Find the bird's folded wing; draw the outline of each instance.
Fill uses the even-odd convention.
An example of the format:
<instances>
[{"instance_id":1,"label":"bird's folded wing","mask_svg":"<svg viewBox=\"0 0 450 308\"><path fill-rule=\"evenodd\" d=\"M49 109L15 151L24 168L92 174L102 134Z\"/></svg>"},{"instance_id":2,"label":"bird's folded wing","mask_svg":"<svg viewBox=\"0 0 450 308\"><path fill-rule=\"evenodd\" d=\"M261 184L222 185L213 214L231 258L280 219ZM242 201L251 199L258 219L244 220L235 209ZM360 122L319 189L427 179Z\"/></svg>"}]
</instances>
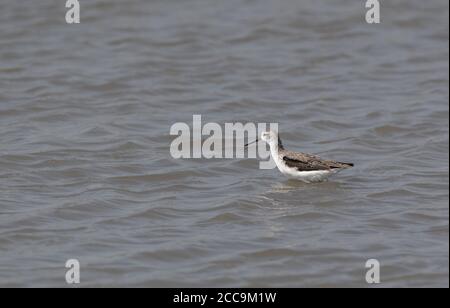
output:
<instances>
[{"instance_id":1,"label":"bird's folded wing","mask_svg":"<svg viewBox=\"0 0 450 308\"><path fill-rule=\"evenodd\" d=\"M325 160L315 155L297 152L288 151L284 151L283 159L288 167L295 168L300 171L314 171L336 169L341 169L353 167L353 163L346 163L329 160Z\"/></svg>"},{"instance_id":2,"label":"bird's folded wing","mask_svg":"<svg viewBox=\"0 0 450 308\"><path fill-rule=\"evenodd\" d=\"M283 159L287 166L292 168L296 168L299 171L310 171L329 170L330 166L327 165L321 161L317 159L310 157L305 156L300 158L292 158L284 155Z\"/></svg>"}]
</instances>

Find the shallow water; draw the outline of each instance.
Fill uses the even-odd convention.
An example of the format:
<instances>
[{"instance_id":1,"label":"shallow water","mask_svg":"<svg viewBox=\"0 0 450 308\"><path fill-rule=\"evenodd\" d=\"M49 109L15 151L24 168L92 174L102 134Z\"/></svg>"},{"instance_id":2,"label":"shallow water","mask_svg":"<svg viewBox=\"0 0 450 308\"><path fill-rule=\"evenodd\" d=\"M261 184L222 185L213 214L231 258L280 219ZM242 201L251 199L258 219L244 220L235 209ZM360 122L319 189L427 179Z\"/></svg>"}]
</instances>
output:
<instances>
[{"instance_id":1,"label":"shallow water","mask_svg":"<svg viewBox=\"0 0 450 308\"><path fill-rule=\"evenodd\" d=\"M81 25L65 25L65 3L5 0L0 15L0 286L65 286L65 261L72 258L80 259L82 286L259 287L366 286L364 264L373 257L381 262L381 286L449 287L449 96L448 1L399 1L382 4L380 25L366 25L364 1L299 1L295 0L159 1L81 1ZM321 184L306 184L289 181L275 170L259 170L256 159L174 160L169 154L170 126L179 121L191 123L193 114L202 114L205 122L278 122L287 148L320 154L328 158L354 162L357 166Z\"/></svg>"}]
</instances>

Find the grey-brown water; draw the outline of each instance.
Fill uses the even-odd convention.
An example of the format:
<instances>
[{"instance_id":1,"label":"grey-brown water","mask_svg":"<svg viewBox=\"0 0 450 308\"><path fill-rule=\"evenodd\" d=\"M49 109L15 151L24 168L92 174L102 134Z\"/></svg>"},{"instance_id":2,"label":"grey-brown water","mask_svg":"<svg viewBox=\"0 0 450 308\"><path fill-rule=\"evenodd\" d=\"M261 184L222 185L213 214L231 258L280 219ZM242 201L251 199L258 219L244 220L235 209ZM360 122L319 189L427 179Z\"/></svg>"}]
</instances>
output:
<instances>
[{"instance_id":1,"label":"grey-brown water","mask_svg":"<svg viewBox=\"0 0 450 308\"><path fill-rule=\"evenodd\" d=\"M364 1L233 0L151 1L81 1L81 25L66 25L64 1L5 1L0 11L0 286L65 286L65 260L75 258L81 262L81 286L261 287L365 286L366 260L375 258L381 263L381 287L449 286L449 96L448 1L381 1L381 25L366 24ZM328 158L354 162L356 166L321 184L304 184L289 181L276 170L259 170L256 159L174 160L169 154L170 126L179 121L191 123L193 114L202 114L204 122L278 122L287 148L316 153Z\"/></svg>"}]
</instances>

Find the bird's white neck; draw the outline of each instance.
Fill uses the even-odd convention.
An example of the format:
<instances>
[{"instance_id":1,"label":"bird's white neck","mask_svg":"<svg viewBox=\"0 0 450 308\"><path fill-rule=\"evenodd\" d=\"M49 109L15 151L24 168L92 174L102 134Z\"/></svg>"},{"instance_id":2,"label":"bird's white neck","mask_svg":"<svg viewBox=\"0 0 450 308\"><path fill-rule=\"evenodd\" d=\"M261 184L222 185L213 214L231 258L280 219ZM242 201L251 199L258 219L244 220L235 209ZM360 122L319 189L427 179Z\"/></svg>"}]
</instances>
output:
<instances>
[{"instance_id":1,"label":"bird's white neck","mask_svg":"<svg viewBox=\"0 0 450 308\"><path fill-rule=\"evenodd\" d=\"M278 154L279 148L278 144L272 143L270 144L269 144L272 157L275 162L278 162L279 157Z\"/></svg>"}]
</instances>

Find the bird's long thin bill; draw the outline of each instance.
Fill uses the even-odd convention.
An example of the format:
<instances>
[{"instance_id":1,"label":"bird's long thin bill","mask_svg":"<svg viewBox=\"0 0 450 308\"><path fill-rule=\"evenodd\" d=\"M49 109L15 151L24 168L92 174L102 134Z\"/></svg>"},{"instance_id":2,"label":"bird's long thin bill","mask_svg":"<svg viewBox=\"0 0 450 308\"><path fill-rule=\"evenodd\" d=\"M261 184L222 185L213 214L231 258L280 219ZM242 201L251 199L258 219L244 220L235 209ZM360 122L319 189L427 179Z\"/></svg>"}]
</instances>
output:
<instances>
[{"instance_id":1,"label":"bird's long thin bill","mask_svg":"<svg viewBox=\"0 0 450 308\"><path fill-rule=\"evenodd\" d=\"M248 147L250 145L258 142L259 140L258 139L250 143L245 144L244 147Z\"/></svg>"}]
</instances>

